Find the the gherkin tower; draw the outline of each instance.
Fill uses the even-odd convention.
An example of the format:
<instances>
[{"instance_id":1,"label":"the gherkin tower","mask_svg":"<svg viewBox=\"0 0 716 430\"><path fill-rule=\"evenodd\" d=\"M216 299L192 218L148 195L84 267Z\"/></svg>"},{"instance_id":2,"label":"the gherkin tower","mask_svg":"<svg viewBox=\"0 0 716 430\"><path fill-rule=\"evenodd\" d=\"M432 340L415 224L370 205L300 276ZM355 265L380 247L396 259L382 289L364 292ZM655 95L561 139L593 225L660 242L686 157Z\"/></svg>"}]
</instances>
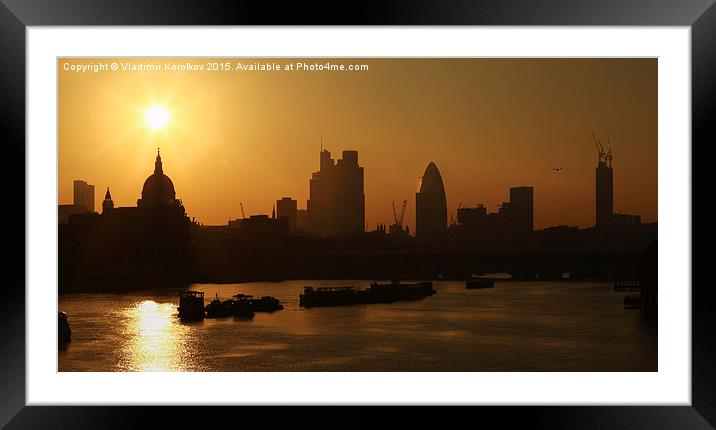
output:
<instances>
[{"instance_id":1,"label":"the gherkin tower","mask_svg":"<svg viewBox=\"0 0 716 430\"><path fill-rule=\"evenodd\" d=\"M436 241L445 238L447 230L447 206L444 186L440 172L434 162L430 162L423 174L419 192L416 195L416 238L420 240L429 241Z\"/></svg>"}]
</instances>

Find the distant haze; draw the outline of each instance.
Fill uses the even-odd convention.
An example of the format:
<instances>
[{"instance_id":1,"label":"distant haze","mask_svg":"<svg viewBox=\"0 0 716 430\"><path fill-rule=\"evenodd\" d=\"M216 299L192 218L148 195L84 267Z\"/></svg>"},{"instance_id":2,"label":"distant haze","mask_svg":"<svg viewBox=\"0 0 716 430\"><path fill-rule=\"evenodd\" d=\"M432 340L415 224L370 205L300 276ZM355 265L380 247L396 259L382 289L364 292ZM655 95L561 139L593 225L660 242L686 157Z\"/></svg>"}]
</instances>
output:
<instances>
[{"instance_id":1,"label":"distant haze","mask_svg":"<svg viewBox=\"0 0 716 430\"><path fill-rule=\"evenodd\" d=\"M320 143L339 159L343 149L356 149L365 172L365 202L368 230L374 230L377 223L393 223L391 200L399 211L403 198L408 200L405 220L414 232L415 200L419 179L429 162L434 160L444 180L449 213L453 214L461 201L465 207L484 202L490 212L509 199L509 186L534 185L535 228L564 224L584 227L594 225L596 150L589 131L593 129L606 145L608 136L613 140L614 212L641 214L643 222L657 221L657 59L203 59L59 59L58 203L72 203L72 180L81 179L96 186L96 211L109 185L116 206L135 206L145 178L152 173L158 145L161 149L164 171L171 179L190 216L207 225L218 225L241 216L240 201L248 215L270 214L275 201L286 195L297 199L299 209L306 209L311 173L318 170ZM65 70L69 66L107 62L203 65L215 61L219 63L305 63L368 64L368 71L333 72L329 71L115 71L81 72ZM155 105L165 106L171 118L167 128L151 132L144 122L145 109Z\"/></svg>"}]
</instances>

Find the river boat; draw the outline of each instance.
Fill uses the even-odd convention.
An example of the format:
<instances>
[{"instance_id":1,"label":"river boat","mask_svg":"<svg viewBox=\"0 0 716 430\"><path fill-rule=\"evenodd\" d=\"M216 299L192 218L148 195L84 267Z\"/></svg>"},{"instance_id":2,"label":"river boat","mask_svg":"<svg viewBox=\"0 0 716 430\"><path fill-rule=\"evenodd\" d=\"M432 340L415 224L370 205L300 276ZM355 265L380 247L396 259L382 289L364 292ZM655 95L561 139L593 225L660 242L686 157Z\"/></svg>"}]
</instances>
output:
<instances>
[{"instance_id":1,"label":"river boat","mask_svg":"<svg viewBox=\"0 0 716 430\"><path fill-rule=\"evenodd\" d=\"M58 312L58 344L63 345L68 344L71 339L71 331L68 320L67 314L64 312Z\"/></svg>"},{"instance_id":2,"label":"river boat","mask_svg":"<svg viewBox=\"0 0 716 430\"><path fill-rule=\"evenodd\" d=\"M198 291L187 291L180 294L180 300L178 310L178 316L183 319L203 319L205 315L204 302L204 292Z\"/></svg>"},{"instance_id":3,"label":"river boat","mask_svg":"<svg viewBox=\"0 0 716 430\"><path fill-rule=\"evenodd\" d=\"M495 282L493 279L483 278L479 278L466 281L466 289L477 289L492 288L495 286Z\"/></svg>"},{"instance_id":4,"label":"river boat","mask_svg":"<svg viewBox=\"0 0 716 430\"><path fill-rule=\"evenodd\" d=\"M419 300L436 293L431 282L405 283L398 281L393 281L386 284L374 282L366 289L359 290L352 286L318 287L306 286L303 293L299 295L299 306L304 307L339 306L347 305L381 303L391 303L399 301Z\"/></svg>"}]
</instances>

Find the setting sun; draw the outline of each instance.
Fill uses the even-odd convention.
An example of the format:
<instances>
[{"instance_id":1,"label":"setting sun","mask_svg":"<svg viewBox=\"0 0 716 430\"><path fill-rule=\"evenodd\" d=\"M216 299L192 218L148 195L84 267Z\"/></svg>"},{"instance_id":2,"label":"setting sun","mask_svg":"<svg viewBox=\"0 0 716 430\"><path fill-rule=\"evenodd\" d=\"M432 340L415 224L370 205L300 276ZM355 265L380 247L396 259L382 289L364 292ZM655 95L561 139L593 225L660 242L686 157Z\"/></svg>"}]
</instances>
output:
<instances>
[{"instance_id":1,"label":"setting sun","mask_svg":"<svg viewBox=\"0 0 716 430\"><path fill-rule=\"evenodd\" d=\"M657 218L657 152L652 144L657 140L656 65L655 61L598 59L439 59L425 60L365 59L371 70L353 74L329 73L193 73L164 71L79 74L63 70L62 64L88 65L92 59L67 59L60 63L59 198L73 202L73 179L84 179L110 189L117 205L136 204L143 180L152 169L158 145L167 171L177 187L176 194L191 204L191 215L207 225L220 225L241 215L239 201L252 214L271 214L274 201L288 195L305 211L310 195L309 180L318 167L321 146L340 158L343 149L359 150L359 163L365 166L365 220L369 227L394 220L392 200L400 210L402 200L408 199L403 223L414 233L417 180L429 161L436 161L445 182L447 205L454 218L458 206L481 203L495 211L508 196L509 187L525 183L543 191L534 202L536 228L565 224L587 226L594 222L594 146L589 130L619 139L614 150L621 170L614 176L615 206L651 221ZM162 58L161 62L201 64L219 59ZM619 112L584 102L587 97L600 100L608 97ZM569 112L565 127L547 126L558 112ZM223 189L222 199L209 198L206 190ZM458 146L455 153L442 150L447 141ZM125 61L136 65L148 63L145 57ZM555 144L555 150L542 151L541 144ZM474 170L477 176L468 178L460 173ZM436 75L454 78L435 81ZM410 73L414 80L399 80ZM564 201L579 202L565 208ZM99 103L107 110L92 109ZM245 178L267 178L248 182ZM93 104L75 102L91 99ZM558 173L551 168L564 166Z\"/></svg>"},{"instance_id":2,"label":"setting sun","mask_svg":"<svg viewBox=\"0 0 716 430\"><path fill-rule=\"evenodd\" d=\"M583 372L656 373L662 363L658 283L686 293L691 285L661 278L658 211L661 202L659 146L679 145L682 141L659 142L661 58L651 57L428 57L297 58L293 57L70 57L57 59L56 158L53 136L41 136L51 163L42 182L53 188L34 199L53 224L36 236L53 239L51 308L32 307L45 315L47 361L47 373L92 372L367 372ZM152 401L155 393L139 385L128 395ZM266 390L266 398L285 397L285 391ZM257 390L231 390L250 400ZM47 103L54 103L54 93L38 91ZM289 388L300 396L311 384ZM173 390L167 375L158 386ZM685 250L666 244L674 256Z\"/></svg>"},{"instance_id":3,"label":"setting sun","mask_svg":"<svg viewBox=\"0 0 716 430\"><path fill-rule=\"evenodd\" d=\"M162 128L168 124L169 120L169 114L167 110L163 107L159 106L152 106L146 110L144 115L145 121L148 127L154 130Z\"/></svg>"}]
</instances>

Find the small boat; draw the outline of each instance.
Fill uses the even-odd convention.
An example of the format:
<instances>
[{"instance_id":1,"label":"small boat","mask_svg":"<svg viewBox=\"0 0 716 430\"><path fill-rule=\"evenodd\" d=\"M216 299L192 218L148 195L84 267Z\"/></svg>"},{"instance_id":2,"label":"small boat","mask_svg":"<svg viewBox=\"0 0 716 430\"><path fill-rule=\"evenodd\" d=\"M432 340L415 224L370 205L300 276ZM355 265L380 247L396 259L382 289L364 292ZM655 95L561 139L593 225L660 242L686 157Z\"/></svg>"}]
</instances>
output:
<instances>
[{"instance_id":1,"label":"small boat","mask_svg":"<svg viewBox=\"0 0 716 430\"><path fill-rule=\"evenodd\" d=\"M299 306L304 307L337 306L363 304L388 303L403 301L419 300L436 293L431 282L420 282L412 284L404 284L397 280L386 284L374 282L366 289L357 289L353 286L320 287L316 288L308 286L304 288L304 292L299 295Z\"/></svg>"},{"instance_id":2,"label":"small boat","mask_svg":"<svg viewBox=\"0 0 716 430\"><path fill-rule=\"evenodd\" d=\"M196 291L187 291L180 294L180 300L178 310L178 314L179 318L187 320L196 319L203 319L205 315L204 302L204 292Z\"/></svg>"},{"instance_id":3,"label":"small boat","mask_svg":"<svg viewBox=\"0 0 716 430\"><path fill-rule=\"evenodd\" d=\"M431 282L406 283L402 283L398 280L394 280L389 283L383 284L373 282L368 290L372 303L389 303L399 301L406 301L419 300L436 293Z\"/></svg>"},{"instance_id":4,"label":"small boat","mask_svg":"<svg viewBox=\"0 0 716 430\"><path fill-rule=\"evenodd\" d=\"M272 312L284 309L284 306L280 304L280 301L272 296L264 296L260 298L255 298L251 295L243 294L237 294L233 296L234 312L236 312L239 308L243 309L244 307L253 312Z\"/></svg>"},{"instance_id":5,"label":"small boat","mask_svg":"<svg viewBox=\"0 0 716 430\"><path fill-rule=\"evenodd\" d=\"M284 306L280 304L280 301L272 296L264 296L258 299L249 298L250 308L255 312L272 312L284 309Z\"/></svg>"},{"instance_id":6,"label":"small boat","mask_svg":"<svg viewBox=\"0 0 716 430\"><path fill-rule=\"evenodd\" d=\"M624 298L624 309L638 309L640 305L641 301L641 296L639 295L626 295Z\"/></svg>"},{"instance_id":7,"label":"small boat","mask_svg":"<svg viewBox=\"0 0 716 430\"><path fill-rule=\"evenodd\" d=\"M252 319L255 314L251 307L250 302L245 299L243 300L239 300L235 301L234 313L234 317L240 319Z\"/></svg>"},{"instance_id":8,"label":"small boat","mask_svg":"<svg viewBox=\"0 0 716 430\"><path fill-rule=\"evenodd\" d=\"M310 286L306 286L302 294L299 295L299 306L304 307L339 306L357 304L357 290L352 286L328 287L319 287L315 288Z\"/></svg>"},{"instance_id":9,"label":"small boat","mask_svg":"<svg viewBox=\"0 0 716 430\"><path fill-rule=\"evenodd\" d=\"M64 312L58 312L58 343L61 345L67 344L71 339L71 330L68 321L67 314Z\"/></svg>"},{"instance_id":10,"label":"small boat","mask_svg":"<svg viewBox=\"0 0 716 430\"><path fill-rule=\"evenodd\" d=\"M221 301L218 297L218 293L215 299L210 302L205 308L207 318L212 318L227 317L233 315L235 308L235 304L233 300L229 300Z\"/></svg>"},{"instance_id":11,"label":"small boat","mask_svg":"<svg viewBox=\"0 0 716 430\"><path fill-rule=\"evenodd\" d=\"M614 292L637 292L641 291L641 283L638 281L626 281L623 280L619 281L614 281Z\"/></svg>"},{"instance_id":12,"label":"small boat","mask_svg":"<svg viewBox=\"0 0 716 430\"><path fill-rule=\"evenodd\" d=\"M466 289L477 289L492 288L495 286L495 282L493 279L485 278L477 278L479 279L474 279L466 281Z\"/></svg>"}]
</instances>

